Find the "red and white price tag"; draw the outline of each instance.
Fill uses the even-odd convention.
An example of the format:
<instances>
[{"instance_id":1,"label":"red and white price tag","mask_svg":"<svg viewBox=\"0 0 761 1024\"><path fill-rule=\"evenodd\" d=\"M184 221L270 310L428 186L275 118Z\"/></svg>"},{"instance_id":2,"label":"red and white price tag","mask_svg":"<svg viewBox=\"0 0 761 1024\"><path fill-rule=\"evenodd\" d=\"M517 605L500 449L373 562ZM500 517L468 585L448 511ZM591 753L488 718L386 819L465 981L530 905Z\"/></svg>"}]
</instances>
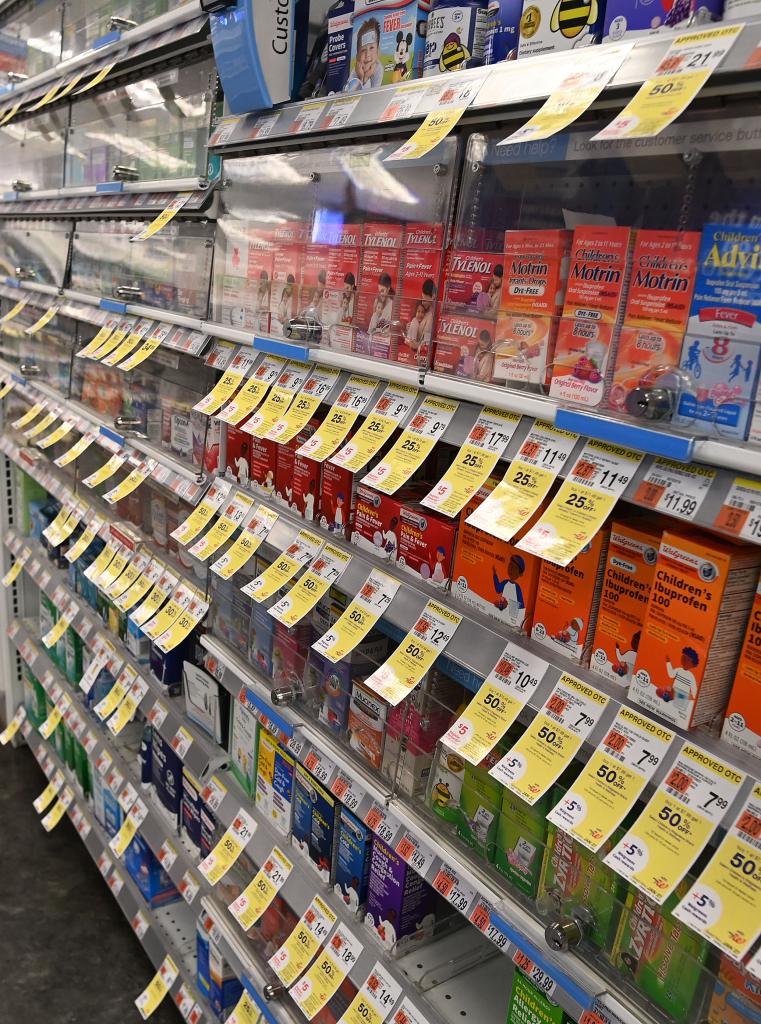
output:
<instances>
[{"instance_id":1,"label":"red and white price tag","mask_svg":"<svg viewBox=\"0 0 761 1024\"><path fill-rule=\"evenodd\" d=\"M370 809L365 816L364 823L382 840L388 844L390 844L401 826L388 809L383 807L375 801Z\"/></svg>"},{"instance_id":2,"label":"red and white price tag","mask_svg":"<svg viewBox=\"0 0 761 1024\"><path fill-rule=\"evenodd\" d=\"M193 903L199 891L199 883L190 871L186 871L183 876L178 886L178 890L189 905Z\"/></svg>"},{"instance_id":3,"label":"red and white price tag","mask_svg":"<svg viewBox=\"0 0 761 1024\"><path fill-rule=\"evenodd\" d=\"M109 888L114 896L117 898L124 885L124 877L116 870L114 870L108 879L107 883Z\"/></svg>"},{"instance_id":4,"label":"red and white price tag","mask_svg":"<svg viewBox=\"0 0 761 1024\"><path fill-rule=\"evenodd\" d=\"M312 749L304 760L304 765L319 782L326 784L328 780L335 773L336 765L328 756L320 751Z\"/></svg>"},{"instance_id":5,"label":"red and white price tag","mask_svg":"<svg viewBox=\"0 0 761 1024\"><path fill-rule=\"evenodd\" d=\"M212 811L217 812L227 792L226 788L219 780L216 776L213 776L205 786L202 792L202 799Z\"/></svg>"},{"instance_id":6,"label":"red and white price tag","mask_svg":"<svg viewBox=\"0 0 761 1024\"><path fill-rule=\"evenodd\" d=\"M177 858L177 851L169 840L165 840L158 852L157 857L164 870L168 872L170 871Z\"/></svg>"},{"instance_id":7,"label":"red and white price tag","mask_svg":"<svg viewBox=\"0 0 761 1024\"><path fill-rule=\"evenodd\" d=\"M535 986L550 999L556 988L556 982L545 971L535 964L531 958L521 950L516 950L512 958L513 962L531 981Z\"/></svg>"},{"instance_id":8,"label":"red and white price tag","mask_svg":"<svg viewBox=\"0 0 761 1024\"><path fill-rule=\"evenodd\" d=\"M353 779L348 774L341 770L333 782L330 788L333 795L337 797L350 811L355 812L366 796L366 791Z\"/></svg>"},{"instance_id":9,"label":"red and white price tag","mask_svg":"<svg viewBox=\"0 0 761 1024\"><path fill-rule=\"evenodd\" d=\"M433 861L436 855L429 845L418 836L414 835L410 830L405 829L400 840L396 844L396 853L419 874L424 875L427 868Z\"/></svg>"},{"instance_id":10,"label":"red and white price tag","mask_svg":"<svg viewBox=\"0 0 761 1024\"><path fill-rule=\"evenodd\" d=\"M184 760L190 747L193 742L193 737L185 728L181 726L171 741L172 748L182 760Z\"/></svg>"},{"instance_id":11,"label":"red and white price tag","mask_svg":"<svg viewBox=\"0 0 761 1024\"><path fill-rule=\"evenodd\" d=\"M462 882L454 869L443 863L433 881L433 887L460 913L465 914L467 909L476 897L476 891L466 883Z\"/></svg>"},{"instance_id":12,"label":"red and white price tag","mask_svg":"<svg viewBox=\"0 0 761 1024\"><path fill-rule=\"evenodd\" d=\"M142 940L146 933L149 927L149 922L144 913L139 910L133 918L131 924L133 930L138 939Z\"/></svg>"},{"instance_id":13,"label":"red and white price tag","mask_svg":"<svg viewBox=\"0 0 761 1024\"><path fill-rule=\"evenodd\" d=\"M158 699L149 712L147 717L149 722L157 729L160 729L167 717L168 713L168 709Z\"/></svg>"},{"instance_id":14,"label":"red and white price tag","mask_svg":"<svg viewBox=\"0 0 761 1024\"><path fill-rule=\"evenodd\" d=\"M475 906L469 914L469 921L476 927L493 943L500 949L504 950L508 946L509 942L507 935L494 925L491 918L492 906L484 897L479 897Z\"/></svg>"}]
</instances>

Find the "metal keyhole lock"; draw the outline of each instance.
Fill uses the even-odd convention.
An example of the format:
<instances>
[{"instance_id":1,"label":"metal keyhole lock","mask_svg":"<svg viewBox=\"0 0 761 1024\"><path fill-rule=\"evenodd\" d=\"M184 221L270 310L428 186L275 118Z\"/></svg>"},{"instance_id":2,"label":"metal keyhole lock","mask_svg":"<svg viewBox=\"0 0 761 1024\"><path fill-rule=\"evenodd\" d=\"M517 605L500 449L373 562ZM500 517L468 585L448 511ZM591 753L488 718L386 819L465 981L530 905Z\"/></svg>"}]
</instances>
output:
<instances>
[{"instance_id":1,"label":"metal keyhole lock","mask_svg":"<svg viewBox=\"0 0 761 1024\"><path fill-rule=\"evenodd\" d=\"M570 916L565 915L559 916L549 923L545 930L545 940L550 948L556 952L564 952L579 945L593 926L593 916L587 908L579 906L573 909Z\"/></svg>"}]
</instances>

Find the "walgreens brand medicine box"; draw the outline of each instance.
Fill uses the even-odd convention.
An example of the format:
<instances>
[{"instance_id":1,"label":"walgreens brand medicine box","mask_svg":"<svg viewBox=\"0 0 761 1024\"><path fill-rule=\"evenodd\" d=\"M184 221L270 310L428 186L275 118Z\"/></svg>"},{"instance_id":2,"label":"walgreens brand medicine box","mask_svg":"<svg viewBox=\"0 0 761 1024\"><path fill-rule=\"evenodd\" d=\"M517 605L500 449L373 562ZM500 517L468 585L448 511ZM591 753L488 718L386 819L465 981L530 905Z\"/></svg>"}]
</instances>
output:
<instances>
[{"instance_id":1,"label":"walgreens brand medicine box","mask_svg":"<svg viewBox=\"0 0 761 1024\"><path fill-rule=\"evenodd\" d=\"M761 756L761 584L755 595L731 692L721 737L735 747L757 757Z\"/></svg>"},{"instance_id":2,"label":"walgreens brand medicine box","mask_svg":"<svg viewBox=\"0 0 761 1024\"><path fill-rule=\"evenodd\" d=\"M647 614L644 622L629 695L640 706L683 728L689 728L712 722L715 716L724 711L742 642L737 623L746 621L754 598L761 561L761 551L755 547L720 542L703 535L681 534L666 530L661 540Z\"/></svg>"}]
</instances>

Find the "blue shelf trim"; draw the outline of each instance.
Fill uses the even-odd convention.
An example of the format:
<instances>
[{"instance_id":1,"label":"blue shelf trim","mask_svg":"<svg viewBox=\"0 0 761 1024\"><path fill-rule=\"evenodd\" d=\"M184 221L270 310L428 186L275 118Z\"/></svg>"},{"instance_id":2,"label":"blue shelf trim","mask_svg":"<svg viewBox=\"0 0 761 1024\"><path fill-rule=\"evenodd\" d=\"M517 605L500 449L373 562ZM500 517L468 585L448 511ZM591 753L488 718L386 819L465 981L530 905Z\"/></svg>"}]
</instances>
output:
<instances>
[{"instance_id":1,"label":"blue shelf trim","mask_svg":"<svg viewBox=\"0 0 761 1024\"><path fill-rule=\"evenodd\" d=\"M120 193L124 191L124 181L114 181L112 182L102 182L96 184L96 192L109 194L114 193Z\"/></svg>"},{"instance_id":2,"label":"blue shelf trim","mask_svg":"<svg viewBox=\"0 0 761 1024\"><path fill-rule=\"evenodd\" d=\"M491 923L507 936L509 940L532 959L534 963L553 979L576 1003L586 1009L591 1009L595 1001L595 996L587 992L563 972L528 941L521 932L493 910L490 914Z\"/></svg>"},{"instance_id":3,"label":"blue shelf trim","mask_svg":"<svg viewBox=\"0 0 761 1024\"><path fill-rule=\"evenodd\" d=\"M693 457L694 438L680 436L660 430L639 426L633 421L619 421L593 414L558 408L555 418L555 425L560 429L571 431L593 439L607 442L683 462L691 462Z\"/></svg>"},{"instance_id":4,"label":"blue shelf trim","mask_svg":"<svg viewBox=\"0 0 761 1024\"><path fill-rule=\"evenodd\" d=\"M280 340L255 336L253 340L253 346L255 350L270 354L282 356L289 359L294 359L304 361L309 361L310 357L310 350L308 346Z\"/></svg>"},{"instance_id":5,"label":"blue shelf trim","mask_svg":"<svg viewBox=\"0 0 761 1024\"><path fill-rule=\"evenodd\" d=\"M99 429L101 435L109 440L122 446L126 443L126 439L124 436L109 428L102 426Z\"/></svg>"},{"instance_id":6,"label":"blue shelf trim","mask_svg":"<svg viewBox=\"0 0 761 1024\"><path fill-rule=\"evenodd\" d=\"M3 201L15 201L19 199L19 194L13 190L9 192L5 192L2 197Z\"/></svg>"},{"instance_id":7,"label":"blue shelf trim","mask_svg":"<svg viewBox=\"0 0 761 1024\"><path fill-rule=\"evenodd\" d=\"M294 726L280 716L268 701L260 697L250 688L246 686L246 700L265 715L276 724L279 730L289 738L293 736L294 730Z\"/></svg>"},{"instance_id":8,"label":"blue shelf trim","mask_svg":"<svg viewBox=\"0 0 761 1024\"><path fill-rule=\"evenodd\" d=\"M278 1024L277 1018L272 1013L263 997L257 990L248 977L244 975L241 980L246 990L256 1004L264 1018L271 1024Z\"/></svg>"},{"instance_id":9,"label":"blue shelf trim","mask_svg":"<svg viewBox=\"0 0 761 1024\"><path fill-rule=\"evenodd\" d=\"M122 314L126 313L127 308L127 304L116 300L106 299L101 299L99 304L101 309L107 311Z\"/></svg>"},{"instance_id":10,"label":"blue shelf trim","mask_svg":"<svg viewBox=\"0 0 761 1024\"><path fill-rule=\"evenodd\" d=\"M19 384L24 385L27 383L26 378L18 374L12 373L11 376L12 380Z\"/></svg>"},{"instance_id":11,"label":"blue shelf trim","mask_svg":"<svg viewBox=\"0 0 761 1024\"><path fill-rule=\"evenodd\" d=\"M92 45L92 49L99 49L112 43L118 41L121 37L121 31L115 30L95 40Z\"/></svg>"},{"instance_id":12,"label":"blue shelf trim","mask_svg":"<svg viewBox=\"0 0 761 1024\"><path fill-rule=\"evenodd\" d=\"M19 279L12 277L5 277L4 282L7 286L15 288L21 288L21 283Z\"/></svg>"}]
</instances>

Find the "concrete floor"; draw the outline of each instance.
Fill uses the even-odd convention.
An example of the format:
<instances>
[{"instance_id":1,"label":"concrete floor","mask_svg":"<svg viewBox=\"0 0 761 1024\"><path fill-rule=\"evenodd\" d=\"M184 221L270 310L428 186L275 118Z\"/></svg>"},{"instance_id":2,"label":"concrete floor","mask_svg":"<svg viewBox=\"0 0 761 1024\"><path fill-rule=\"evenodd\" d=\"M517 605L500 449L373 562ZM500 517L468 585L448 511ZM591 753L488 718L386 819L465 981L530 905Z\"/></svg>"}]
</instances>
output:
<instances>
[{"instance_id":1,"label":"concrete floor","mask_svg":"<svg viewBox=\"0 0 761 1024\"><path fill-rule=\"evenodd\" d=\"M5 966L0 1021L34 1024L127 1024L141 1020L133 1001L151 979L153 968L67 817L49 834L44 833L31 802L44 789L45 778L28 748L0 748L0 960ZM183 1019L171 1003L162 1004L150 1020L158 1024L177 1024Z\"/></svg>"}]
</instances>

